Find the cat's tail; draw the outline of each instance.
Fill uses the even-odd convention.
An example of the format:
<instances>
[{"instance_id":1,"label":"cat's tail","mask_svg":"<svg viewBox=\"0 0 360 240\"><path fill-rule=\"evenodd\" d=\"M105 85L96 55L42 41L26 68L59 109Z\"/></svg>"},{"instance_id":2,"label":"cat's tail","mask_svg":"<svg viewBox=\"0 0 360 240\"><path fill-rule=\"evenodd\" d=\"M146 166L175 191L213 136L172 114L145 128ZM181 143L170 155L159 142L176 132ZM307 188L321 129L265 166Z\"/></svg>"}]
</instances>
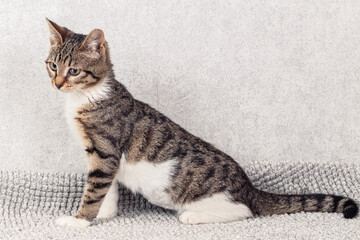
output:
<instances>
[{"instance_id":1,"label":"cat's tail","mask_svg":"<svg viewBox=\"0 0 360 240\"><path fill-rule=\"evenodd\" d=\"M358 213L359 209L357 204L350 198L340 196L321 194L297 195L283 195L270 193L255 189L257 190L250 201L249 206L254 214L267 215L278 214L303 212L330 212L343 213L345 218L354 218Z\"/></svg>"}]
</instances>

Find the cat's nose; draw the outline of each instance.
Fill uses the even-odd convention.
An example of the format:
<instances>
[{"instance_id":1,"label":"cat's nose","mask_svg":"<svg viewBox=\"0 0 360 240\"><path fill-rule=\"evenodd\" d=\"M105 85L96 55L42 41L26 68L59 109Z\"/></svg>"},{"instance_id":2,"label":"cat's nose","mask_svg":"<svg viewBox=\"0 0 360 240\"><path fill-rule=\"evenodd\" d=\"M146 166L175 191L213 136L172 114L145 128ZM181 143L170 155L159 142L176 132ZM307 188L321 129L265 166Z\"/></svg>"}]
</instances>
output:
<instances>
[{"instance_id":1,"label":"cat's nose","mask_svg":"<svg viewBox=\"0 0 360 240\"><path fill-rule=\"evenodd\" d=\"M55 86L59 89L64 85L62 84L55 83Z\"/></svg>"},{"instance_id":2,"label":"cat's nose","mask_svg":"<svg viewBox=\"0 0 360 240\"><path fill-rule=\"evenodd\" d=\"M64 85L65 81L65 79L61 77L56 77L55 81L54 82L56 87L59 89Z\"/></svg>"}]
</instances>

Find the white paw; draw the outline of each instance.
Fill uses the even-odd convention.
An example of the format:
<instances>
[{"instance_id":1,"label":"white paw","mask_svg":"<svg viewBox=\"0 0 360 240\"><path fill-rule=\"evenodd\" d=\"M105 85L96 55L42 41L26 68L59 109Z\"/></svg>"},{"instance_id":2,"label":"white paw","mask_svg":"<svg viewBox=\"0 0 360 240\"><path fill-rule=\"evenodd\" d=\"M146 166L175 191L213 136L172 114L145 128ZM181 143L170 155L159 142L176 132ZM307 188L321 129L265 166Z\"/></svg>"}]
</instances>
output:
<instances>
[{"instance_id":1,"label":"white paw","mask_svg":"<svg viewBox=\"0 0 360 240\"><path fill-rule=\"evenodd\" d=\"M201 215L199 213L191 211L186 211L182 213L179 218L180 222L184 224L197 224L201 222Z\"/></svg>"},{"instance_id":2,"label":"white paw","mask_svg":"<svg viewBox=\"0 0 360 240\"><path fill-rule=\"evenodd\" d=\"M74 216L63 216L58 218L57 218L55 223L59 226L66 226L76 228L84 228L90 225L91 223L91 222L84 219L75 218Z\"/></svg>"},{"instance_id":3,"label":"white paw","mask_svg":"<svg viewBox=\"0 0 360 240\"><path fill-rule=\"evenodd\" d=\"M106 207L102 205L100 209L98 215L97 213L97 218L113 218L117 216L117 205L115 206L106 206Z\"/></svg>"}]
</instances>

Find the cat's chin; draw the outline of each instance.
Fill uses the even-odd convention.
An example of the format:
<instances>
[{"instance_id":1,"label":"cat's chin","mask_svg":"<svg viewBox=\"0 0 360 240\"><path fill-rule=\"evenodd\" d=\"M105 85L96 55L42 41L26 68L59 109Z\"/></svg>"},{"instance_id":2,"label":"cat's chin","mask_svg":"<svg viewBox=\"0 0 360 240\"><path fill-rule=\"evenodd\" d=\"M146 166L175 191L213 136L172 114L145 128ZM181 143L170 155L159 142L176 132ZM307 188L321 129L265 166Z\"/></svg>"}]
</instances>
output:
<instances>
[{"instance_id":1,"label":"cat's chin","mask_svg":"<svg viewBox=\"0 0 360 240\"><path fill-rule=\"evenodd\" d=\"M71 93L75 91L76 90L63 90L61 89L57 91L59 91L65 93Z\"/></svg>"},{"instance_id":2,"label":"cat's chin","mask_svg":"<svg viewBox=\"0 0 360 240\"><path fill-rule=\"evenodd\" d=\"M59 91L66 93L70 93L75 92L75 89L68 90L64 89L65 90L61 89Z\"/></svg>"},{"instance_id":3,"label":"cat's chin","mask_svg":"<svg viewBox=\"0 0 360 240\"><path fill-rule=\"evenodd\" d=\"M73 88L71 89L62 88L58 89L57 87L53 86L52 86L55 90L66 93L70 93L75 91L77 90Z\"/></svg>"}]
</instances>

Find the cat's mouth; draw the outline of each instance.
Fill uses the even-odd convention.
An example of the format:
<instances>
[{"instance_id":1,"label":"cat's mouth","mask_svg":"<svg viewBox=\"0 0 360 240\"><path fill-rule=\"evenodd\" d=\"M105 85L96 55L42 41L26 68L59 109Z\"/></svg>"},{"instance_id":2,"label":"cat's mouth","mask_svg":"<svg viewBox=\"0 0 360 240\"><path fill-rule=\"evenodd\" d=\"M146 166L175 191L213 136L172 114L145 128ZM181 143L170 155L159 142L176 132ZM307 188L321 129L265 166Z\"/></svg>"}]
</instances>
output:
<instances>
[{"instance_id":1,"label":"cat's mouth","mask_svg":"<svg viewBox=\"0 0 360 240\"><path fill-rule=\"evenodd\" d=\"M52 80L51 84L54 89L64 92L71 92L75 90L74 86L65 82L60 84L55 82L56 81Z\"/></svg>"}]
</instances>

